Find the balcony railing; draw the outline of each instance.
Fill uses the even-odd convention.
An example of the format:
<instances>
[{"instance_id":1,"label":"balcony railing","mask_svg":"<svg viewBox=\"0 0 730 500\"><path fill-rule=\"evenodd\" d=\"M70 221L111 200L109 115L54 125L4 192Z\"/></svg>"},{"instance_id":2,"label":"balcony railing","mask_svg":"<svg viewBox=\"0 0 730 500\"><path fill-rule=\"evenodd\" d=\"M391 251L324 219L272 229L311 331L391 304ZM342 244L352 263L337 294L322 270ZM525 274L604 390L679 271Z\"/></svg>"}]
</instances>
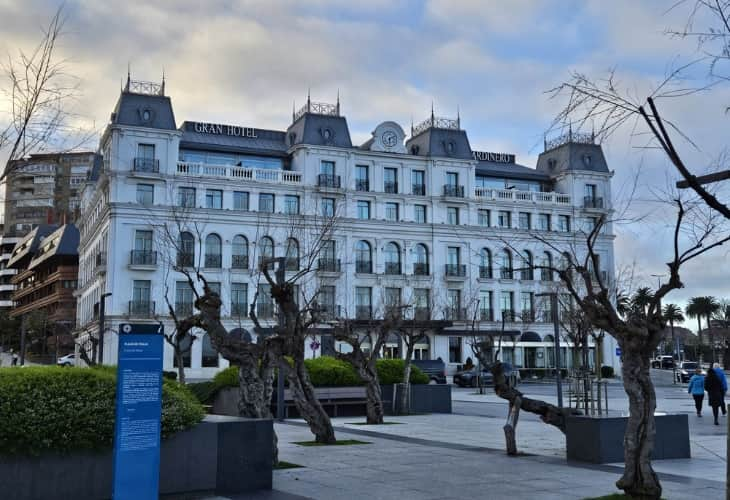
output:
<instances>
[{"instance_id":1,"label":"balcony railing","mask_svg":"<svg viewBox=\"0 0 730 500\"><path fill-rule=\"evenodd\" d=\"M157 251L137 250L132 250L131 253L130 265L145 265L149 266L156 265L157 257Z\"/></svg>"},{"instance_id":2,"label":"balcony railing","mask_svg":"<svg viewBox=\"0 0 730 500\"><path fill-rule=\"evenodd\" d=\"M356 272L358 273L362 273L371 274L372 272L372 261L366 261L356 260Z\"/></svg>"},{"instance_id":3,"label":"balcony railing","mask_svg":"<svg viewBox=\"0 0 730 500\"><path fill-rule=\"evenodd\" d=\"M445 275L449 277L466 277L466 264L445 264Z\"/></svg>"},{"instance_id":4,"label":"balcony railing","mask_svg":"<svg viewBox=\"0 0 730 500\"><path fill-rule=\"evenodd\" d=\"M503 279L514 279L514 275L513 270L512 268L508 268L504 267L500 269L500 278Z\"/></svg>"},{"instance_id":5,"label":"balcony railing","mask_svg":"<svg viewBox=\"0 0 730 500\"><path fill-rule=\"evenodd\" d=\"M233 302L235 303L231 303L231 315L237 317L248 317L248 308L247 304Z\"/></svg>"},{"instance_id":6,"label":"balcony railing","mask_svg":"<svg viewBox=\"0 0 730 500\"><path fill-rule=\"evenodd\" d=\"M356 306L356 319L372 319L372 307L370 306Z\"/></svg>"},{"instance_id":7,"label":"balcony railing","mask_svg":"<svg viewBox=\"0 0 730 500\"><path fill-rule=\"evenodd\" d=\"M154 316L155 312L155 302L147 300L148 301L129 301L129 315L132 316L148 318Z\"/></svg>"},{"instance_id":8,"label":"balcony railing","mask_svg":"<svg viewBox=\"0 0 730 500\"><path fill-rule=\"evenodd\" d=\"M552 275L552 271L548 269L541 269L540 273L540 277L541 281L552 281L553 279Z\"/></svg>"},{"instance_id":9,"label":"balcony railing","mask_svg":"<svg viewBox=\"0 0 730 500\"><path fill-rule=\"evenodd\" d=\"M190 177L207 177L228 178L238 180L245 180L265 183L278 184L302 184L301 172L273 169L256 169L234 166L184 162L181 161L177 163L176 175Z\"/></svg>"},{"instance_id":10,"label":"balcony railing","mask_svg":"<svg viewBox=\"0 0 730 500\"><path fill-rule=\"evenodd\" d=\"M464 196L464 186L460 185L447 184L443 186L443 195L445 196L463 198Z\"/></svg>"},{"instance_id":11,"label":"balcony railing","mask_svg":"<svg viewBox=\"0 0 730 500\"><path fill-rule=\"evenodd\" d=\"M356 191L369 191L369 180L365 179L356 179L355 184Z\"/></svg>"},{"instance_id":12,"label":"balcony railing","mask_svg":"<svg viewBox=\"0 0 730 500\"><path fill-rule=\"evenodd\" d=\"M425 184L413 184L412 187L412 193L413 195L417 195L424 196L426 193L426 188Z\"/></svg>"},{"instance_id":13,"label":"balcony railing","mask_svg":"<svg viewBox=\"0 0 730 500\"><path fill-rule=\"evenodd\" d=\"M204 258L204 268L221 268L222 264L222 260L221 255L210 254L206 254Z\"/></svg>"},{"instance_id":14,"label":"balcony railing","mask_svg":"<svg viewBox=\"0 0 730 500\"><path fill-rule=\"evenodd\" d=\"M183 316L188 316L192 315L193 311L193 303L190 301L185 301L181 302L175 302L175 313L178 317Z\"/></svg>"},{"instance_id":15,"label":"balcony railing","mask_svg":"<svg viewBox=\"0 0 730 500\"><path fill-rule=\"evenodd\" d=\"M249 265L249 257L246 255L232 255L232 269L248 269Z\"/></svg>"},{"instance_id":16,"label":"balcony railing","mask_svg":"<svg viewBox=\"0 0 730 500\"><path fill-rule=\"evenodd\" d=\"M415 307L413 314L413 319L419 321L426 321L431 319L431 309L427 307Z\"/></svg>"},{"instance_id":17,"label":"balcony railing","mask_svg":"<svg viewBox=\"0 0 730 500\"><path fill-rule=\"evenodd\" d=\"M482 199L500 201L512 201L531 202L541 204L550 204L569 205L572 203L571 196L566 194L550 192L540 192L496 189L481 187L475 187L475 198Z\"/></svg>"},{"instance_id":18,"label":"balcony railing","mask_svg":"<svg viewBox=\"0 0 730 500\"><path fill-rule=\"evenodd\" d=\"M264 266L265 261L266 263L266 268L270 270L273 270L275 266L274 267L275 262L273 258L274 257L269 257L259 256L257 260L257 265L258 269L262 270Z\"/></svg>"},{"instance_id":19,"label":"balcony railing","mask_svg":"<svg viewBox=\"0 0 730 500\"><path fill-rule=\"evenodd\" d=\"M99 252L95 257L95 267L105 266L107 262L106 253L107 252Z\"/></svg>"},{"instance_id":20,"label":"balcony railing","mask_svg":"<svg viewBox=\"0 0 730 500\"><path fill-rule=\"evenodd\" d=\"M479 277L482 279L492 279L493 277L492 267L490 266L481 266L480 264L479 269Z\"/></svg>"},{"instance_id":21,"label":"balcony railing","mask_svg":"<svg viewBox=\"0 0 730 500\"><path fill-rule=\"evenodd\" d=\"M322 259L318 259L318 271L323 272L334 272L338 273L341 272L341 261L338 259L320 258Z\"/></svg>"},{"instance_id":22,"label":"balcony railing","mask_svg":"<svg viewBox=\"0 0 730 500\"><path fill-rule=\"evenodd\" d=\"M503 321L508 322L514 322L516 319L516 315L514 310L503 310L501 311L502 319Z\"/></svg>"},{"instance_id":23,"label":"balcony railing","mask_svg":"<svg viewBox=\"0 0 730 500\"><path fill-rule=\"evenodd\" d=\"M547 323L551 323L553 322L552 311L548 310L543 310L538 312L536 319L537 321Z\"/></svg>"},{"instance_id":24,"label":"balcony railing","mask_svg":"<svg viewBox=\"0 0 730 500\"><path fill-rule=\"evenodd\" d=\"M298 258L285 258L284 261L285 270L288 271L295 271L299 270L300 266L300 262Z\"/></svg>"},{"instance_id":25,"label":"balcony railing","mask_svg":"<svg viewBox=\"0 0 730 500\"><path fill-rule=\"evenodd\" d=\"M136 172L159 173L159 159L135 157L134 159L133 170Z\"/></svg>"},{"instance_id":26,"label":"balcony railing","mask_svg":"<svg viewBox=\"0 0 730 500\"><path fill-rule=\"evenodd\" d=\"M194 254L187 252L182 252L177 254L177 266L181 268L188 267L194 267Z\"/></svg>"},{"instance_id":27,"label":"balcony railing","mask_svg":"<svg viewBox=\"0 0 730 500\"><path fill-rule=\"evenodd\" d=\"M396 182L384 182L384 192L393 194L398 193L398 183Z\"/></svg>"},{"instance_id":28,"label":"balcony railing","mask_svg":"<svg viewBox=\"0 0 730 500\"><path fill-rule=\"evenodd\" d=\"M461 321L465 321L467 318L467 312L465 308L457 308L447 307L444 311L444 320Z\"/></svg>"},{"instance_id":29,"label":"balcony railing","mask_svg":"<svg viewBox=\"0 0 730 500\"><path fill-rule=\"evenodd\" d=\"M273 319L275 311L275 307L273 303L267 303L257 302L256 307L256 314L259 319Z\"/></svg>"},{"instance_id":30,"label":"balcony railing","mask_svg":"<svg viewBox=\"0 0 730 500\"><path fill-rule=\"evenodd\" d=\"M341 188L341 180L340 176L327 174L318 174L318 180L317 184L319 187L336 188Z\"/></svg>"},{"instance_id":31,"label":"balcony railing","mask_svg":"<svg viewBox=\"0 0 730 500\"><path fill-rule=\"evenodd\" d=\"M534 311L532 310L523 310L520 314L520 318L522 322L527 323L532 323L536 321L536 316Z\"/></svg>"},{"instance_id":32,"label":"balcony railing","mask_svg":"<svg viewBox=\"0 0 730 500\"><path fill-rule=\"evenodd\" d=\"M479 311L479 317L480 321L494 321L494 312L492 309L488 309L480 308Z\"/></svg>"},{"instance_id":33,"label":"balcony railing","mask_svg":"<svg viewBox=\"0 0 730 500\"><path fill-rule=\"evenodd\" d=\"M428 263L414 263L413 266L413 275L420 276L428 276L429 274L429 267Z\"/></svg>"},{"instance_id":34,"label":"balcony railing","mask_svg":"<svg viewBox=\"0 0 730 500\"><path fill-rule=\"evenodd\" d=\"M398 275L402 274L401 271L401 264L398 262L386 262L385 265L384 274L389 275Z\"/></svg>"},{"instance_id":35,"label":"balcony railing","mask_svg":"<svg viewBox=\"0 0 730 500\"><path fill-rule=\"evenodd\" d=\"M522 280L529 281L534 279L534 274L532 269L524 269L520 270L520 279Z\"/></svg>"},{"instance_id":36,"label":"balcony railing","mask_svg":"<svg viewBox=\"0 0 730 500\"><path fill-rule=\"evenodd\" d=\"M319 304L320 310L319 312L322 320L331 321L341 317L341 306L332 304Z\"/></svg>"},{"instance_id":37,"label":"balcony railing","mask_svg":"<svg viewBox=\"0 0 730 500\"><path fill-rule=\"evenodd\" d=\"M602 209L604 206L603 202L603 198L599 197L594 197L589 196L585 197L584 196L583 205L584 208L591 208Z\"/></svg>"}]
</instances>

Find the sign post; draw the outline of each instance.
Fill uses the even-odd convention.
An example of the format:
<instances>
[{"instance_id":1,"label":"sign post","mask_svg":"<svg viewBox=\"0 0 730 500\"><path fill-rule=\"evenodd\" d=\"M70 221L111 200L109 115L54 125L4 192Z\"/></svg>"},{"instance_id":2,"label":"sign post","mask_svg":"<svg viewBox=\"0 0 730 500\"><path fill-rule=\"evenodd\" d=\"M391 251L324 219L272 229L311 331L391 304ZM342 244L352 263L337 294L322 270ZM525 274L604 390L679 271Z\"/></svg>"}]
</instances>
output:
<instances>
[{"instance_id":1,"label":"sign post","mask_svg":"<svg viewBox=\"0 0 730 500\"><path fill-rule=\"evenodd\" d=\"M119 330L115 431L114 439L113 500L156 500L158 496L160 459L160 441L163 351L163 326L159 324L121 324Z\"/></svg>"}]
</instances>

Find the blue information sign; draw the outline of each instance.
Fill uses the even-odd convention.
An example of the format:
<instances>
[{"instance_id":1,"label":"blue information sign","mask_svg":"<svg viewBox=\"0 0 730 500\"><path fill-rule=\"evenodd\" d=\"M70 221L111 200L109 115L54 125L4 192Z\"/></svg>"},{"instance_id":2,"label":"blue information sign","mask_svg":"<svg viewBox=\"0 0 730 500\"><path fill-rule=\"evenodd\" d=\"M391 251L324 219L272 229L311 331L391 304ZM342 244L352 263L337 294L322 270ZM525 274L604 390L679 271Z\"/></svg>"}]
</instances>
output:
<instances>
[{"instance_id":1,"label":"blue information sign","mask_svg":"<svg viewBox=\"0 0 730 500\"><path fill-rule=\"evenodd\" d=\"M616 355L620 357L622 354L621 348L620 347L616 347L615 349Z\"/></svg>"},{"instance_id":2,"label":"blue information sign","mask_svg":"<svg viewBox=\"0 0 730 500\"><path fill-rule=\"evenodd\" d=\"M115 433L114 440L114 473L112 496L114 500L156 500L158 496L160 453L160 436L163 356L163 326L158 324L121 324L119 330Z\"/></svg>"}]
</instances>

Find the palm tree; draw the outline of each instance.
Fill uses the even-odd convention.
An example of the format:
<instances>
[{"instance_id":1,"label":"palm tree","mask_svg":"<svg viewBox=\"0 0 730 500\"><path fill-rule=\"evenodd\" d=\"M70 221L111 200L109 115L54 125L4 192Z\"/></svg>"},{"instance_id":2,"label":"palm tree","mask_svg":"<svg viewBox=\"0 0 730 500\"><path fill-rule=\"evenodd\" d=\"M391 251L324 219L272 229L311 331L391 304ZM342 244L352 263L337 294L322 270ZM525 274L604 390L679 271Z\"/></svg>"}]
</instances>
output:
<instances>
[{"instance_id":1,"label":"palm tree","mask_svg":"<svg viewBox=\"0 0 730 500\"><path fill-rule=\"evenodd\" d=\"M710 337L710 341L712 357L712 362L715 363L715 351L714 334L711 323L712 318L720 309L720 305L716 298L712 296L702 297L703 311L704 311L708 330Z\"/></svg>"},{"instance_id":2,"label":"palm tree","mask_svg":"<svg viewBox=\"0 0 730 500\"><path fill-rule=\"evenodd\" d=\"M706 318L708 331L710 334L710 340L712 356L712 360L714 363L714 338L710 323L713 315L720 309L720 305L714 297L710 296L700 296L691 298L686 308L686 312L689 317L697 318L698 324L698 334L700 349L702 349L702 339L701 320ZM702 357L700 352L700 363Z\"/></svg>"},{"instance_id":3,"label":"palm tree","mask_svg":"<svg viewBox=\"0 0 730 500\"><path fill-rule=\"evenodd\" d=\"M663 315L666 321L668 321L670 325L672 342L672 349L674 349L676 345L674 326L675 321L678 322L683 322L685 318L680 307L677 304L669 303L664 306L663 311ZM676 355L679 357L679 350Z\"/></svg>"},{"instance_id":4,"label":"palm tree","mask_svg":"<svg viewBox=\"0 0 730 500\"><path fill-rule=\"evenodd\" d=\"M635 293L631 299L631 307L635 313L646 317L646 308L652 300L654 294L652 290L648 287L640 287Z\"/></svg>"},{"instance_id":5,"label":"palm tree","mask_svg":"<svg viewBox=\"0 0 730 500\"><path fill-rule=\"evenodd\" d=\"M702 359L702 349L703 343L701 327L701 321L703 313L701 306L701 301L702 297L692 297L689 301L685 309L685 312L689 318L697 318L698 324L698 328L697 333L698 337L699 351L698 361L701 365Z\"/></svg>"},{"instance_id":6,"label":"palm tree","mask_svg":"<svg viewBox=\"0 0 730 500\"><path fill-rule=\"evenodd\" d=\"M618 292L616 298L616 311L622 316L626 316L630 310L630 297L623 292Z\"/></svg>"}]
</instances>

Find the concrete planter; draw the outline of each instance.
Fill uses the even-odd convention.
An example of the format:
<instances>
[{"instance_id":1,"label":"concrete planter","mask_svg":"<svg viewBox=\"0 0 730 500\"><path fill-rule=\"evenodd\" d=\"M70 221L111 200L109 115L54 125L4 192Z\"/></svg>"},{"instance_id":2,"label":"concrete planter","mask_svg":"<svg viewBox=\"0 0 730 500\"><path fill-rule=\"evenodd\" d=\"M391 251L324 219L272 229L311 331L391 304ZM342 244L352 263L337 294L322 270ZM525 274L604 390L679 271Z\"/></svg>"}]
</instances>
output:
<instances>
[{"instance_id":1,"label":"concrete planter","mask_svg":"<svg viewBox=\"0 0 730 500\"><path fill-rule=\"evenodd\" d=\"M214 492L218 494L234 494L272 488L272 420L219 416L208 416L198 425L162 442L160 470L160 495L187 494L197 492ZM67 455L51 454L34 457L0 457L0 482L3 486L2 498L6 500L20 500L58 498L71 498L79 500L110 499L112 488L113 461L112 450L102 452L80 452Z\"/></svg>"},{"instance_id":2,"label":"concrete planter","mask_svg":"<svg viewBox=\"0 0 730 500\"><path fill-rule=\"evenodd\" d=\"M624 462L624 452L623 441L628 417L604 417L574 416L568 418L566 429L567 459L596 463ZM655 415L656 433L652 459L690 458L690 449L688 423L687 414L672 414L670 415Z\"/></svg>"}]
</instances>

